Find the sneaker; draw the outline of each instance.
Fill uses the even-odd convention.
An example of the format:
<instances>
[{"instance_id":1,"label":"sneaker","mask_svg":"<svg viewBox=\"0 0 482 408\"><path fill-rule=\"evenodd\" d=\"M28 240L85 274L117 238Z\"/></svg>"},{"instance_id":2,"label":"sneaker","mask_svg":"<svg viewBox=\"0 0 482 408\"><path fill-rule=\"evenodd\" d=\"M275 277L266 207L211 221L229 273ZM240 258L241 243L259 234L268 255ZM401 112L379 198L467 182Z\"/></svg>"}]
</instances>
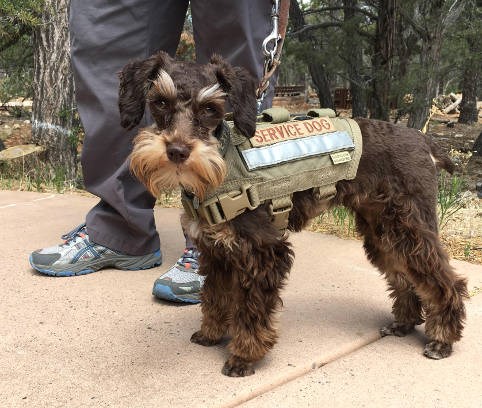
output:
<instances>
[{"instance_id":1,"label":"sneaker","mask_svg":"<svg viewBox=\"0 0 482 408\"><path fill-rule=\"evenodd\" d=\"M200 291L204 281L205 277L199 275L198 270L199 266L198 261L199 252L194 248L186 248L184 252L175 265L157 279L154 283L152 294L158 299L178 302L191 303L200 303Z\"/></svg>"},{"instance_id":2,"label":"sneaker","mask_svg":"<svg viewBox=\"0 0 482 408\"><path fill-rule=\"evenodd\" d=\"M163 262L160 250L144 256L134 256L126 255L90 241L86 229L86 225L82 224L70 232L60 237L64 240L63 244L34 251L30 256L29 260L32 267L40 273L52 276L69 276L89 274L103 268L111 267L124 270L138 270L151 268L159 265Z\"/></svg>"}]
</instances>

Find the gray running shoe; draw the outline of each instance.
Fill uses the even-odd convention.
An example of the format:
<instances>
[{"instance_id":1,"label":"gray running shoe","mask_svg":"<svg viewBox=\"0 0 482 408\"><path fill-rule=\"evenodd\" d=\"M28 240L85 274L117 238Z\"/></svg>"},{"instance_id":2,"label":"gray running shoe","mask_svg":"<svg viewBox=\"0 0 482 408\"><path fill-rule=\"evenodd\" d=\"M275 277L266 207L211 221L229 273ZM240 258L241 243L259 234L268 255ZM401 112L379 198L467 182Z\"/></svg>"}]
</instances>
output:
<instances>
[{"instance_id":1,"label":"gray running shoe","mask_svg":"<svg viewBox=\"0 0 482 408\"><path fill-rule=\"evenodd\" d=\"M180 259L165 273L158 278L154 283L152 294L158 299L192 304L200 302L200 291L206 277L198 275L198 260L199 252L194 248L186 248Z\"/></svg>"},{"instance_id":2,"label":"gray running shoe","mask_svg":"<svg viewBox=\"0 0 482 408\"><path fill-rule=\"evenodd\" d=\"M134 256L126 255L110 249L104 246L90 242L86 229L86 225L82 224L70 232L61 237L65 241L63 244L34 251L29 258L31 266L40 273L52 276L69 276L89 274L103 268L111 267L124 270L138 270L151 268L159 265L163 262L160 250L144 256Z\"/></svg>"}]
</instances>

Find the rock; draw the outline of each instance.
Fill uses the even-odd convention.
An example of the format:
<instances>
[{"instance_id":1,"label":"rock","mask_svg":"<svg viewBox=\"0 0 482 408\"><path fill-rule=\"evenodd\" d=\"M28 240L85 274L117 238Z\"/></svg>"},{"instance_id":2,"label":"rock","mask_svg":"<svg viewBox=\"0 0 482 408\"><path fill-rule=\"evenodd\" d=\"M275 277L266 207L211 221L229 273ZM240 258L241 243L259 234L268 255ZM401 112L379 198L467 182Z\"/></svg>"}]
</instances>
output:
<instances>
[{"instance_id":1,"label":"rock","mask_svg":"<svg viewBox=\"0 0 482 408\"><path fill-rule=\"evenodd\" d=\"M13 125L13 129L20 129L21 128L20 124L16 123Z\"/></svg>"},{"instance_id":2,"label":"rock","mask_svg":"<svg viewBox=\"0 0 482 408\"><path fill-rule=\"evenodd\" d=\"M5 127L1 129L0 130L0 140L3 141L4 141L10 137L12 133L13 129L11 128L7 125L5 125Z\"/></svg>"},{"instance_id":3,"label":"rock","mask_svg":"<svg viewBox=\"0 0 482 408\"><path fill-rule=\"evenodd\" d=\"M32 154L41 153L44 149L43 147L30 144L27 145L20 145L11 147L1 151L0 154L0 161L8 161L13 160L20 157L24 157Z\"/></svg>"}]
</instances>

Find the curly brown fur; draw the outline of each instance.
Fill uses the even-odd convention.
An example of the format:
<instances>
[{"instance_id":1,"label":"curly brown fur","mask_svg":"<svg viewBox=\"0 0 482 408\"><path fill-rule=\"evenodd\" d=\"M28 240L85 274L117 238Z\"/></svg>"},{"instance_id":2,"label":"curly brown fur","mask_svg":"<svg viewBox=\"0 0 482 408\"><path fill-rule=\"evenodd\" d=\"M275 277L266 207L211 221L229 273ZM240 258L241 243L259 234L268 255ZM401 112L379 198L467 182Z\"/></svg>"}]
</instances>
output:
<instances>
[{"instance_id":1,"label":"curly brown fur","mask_svg":"<svg viewBox=\"0 0 482 408\"><path fill-rule=\"evenodd\" d=\"M364 238L364 248L369 259L386 277L393 302L394 322L381 330L381 334L403 336L425 320L428 340L424 353L427 357L437 359L447 357L451 352L453 343L461 338L465 316L464 300L467 296L466 281L454 273L439 239L436 213L437 173L439 169L453 170L453 164L430 139L418 131L379 121L357 119L363 135L363 148L356 179L337 182L335 198L322 201L311 189L293 194L288 230L300 232L316 214L333 205L344 205L355 213L357 229ZM121 74L120 108L124 126L133 126L140 120L141 104L147 101L156 124L155 128L142 130L136 140L131 158L131 169L153 194L180 184L200 197L221 183L226 171L226 166L217 150L217 136L224 114L224 104L227 99L233 107L236 126L249 138L255 131L255 112L254 81L242 68L233 68L218 56L205 66L177 62L162 53L145 61L130 63ZM254 366L276 343L275 314L282 304L280 294L292 265L294 255L285 233L282 237L272 223L267 204L252 211L247 211L227 223L211 226L203 219L193 220L184 214L182 221L184 229L195 241L200 251L200 273L206 277L202 293L202 322L200 330L193 334L191 341L206 346L217 345L225 335L230 335L229 356L221 372L230 376L246 376L254 373Z\"/></svg>"},{"instance_id":2,"label":"curly brown fur","mask_svg":"<svg viewBox=\"0 0 482 408\"><path fill-rule=\"evenodd\" d=\"M282 303L279 293L291 268L294 254L286 238L278 237L278 232L273 226L265 208L259 208L214 229L203 222L195 223L184 217L187 231L195 240L200 251L200 274L206 276L201 298L203 318L200 332L195 333L190 340L200 344L216 344L224 335L229 334L232 338L229 347L231 354L223 369L224 374L232 376L242 376L253 373L252 364L262 358L275 344L277 337L275 326L275 312L281 307Z\"/></svg>"},{"instance_id":3,"label":"curly brown fur","mask_svg":"<svg viewBox=\"0 0 482 408\"><path fill-rule=\"evenodd\" d=\"M363 151L357 175L353 181L340 181L337 185L336 203L345 205L355 213L358 230L364 238L364 247L369 259L387 278L394 301L393 308L396 331L403 325L405 332L415 325L422 323L424 313L426 322L425 331L430 340L438 344L451 345L461 337L465 315L464 300L467 296L466 281L455 274L439 239L436 209L437 183L437 166L443 166L451 170L450 161L427 137L416 130L398 127L388 123L363 119L358 119L363 137ZM431 358L444 358L448 351L438 352L431 347L429 351L425 350L425 355ZM382 328L382 335L391 334L389 329Z\"/></svg>"}]
</instances>

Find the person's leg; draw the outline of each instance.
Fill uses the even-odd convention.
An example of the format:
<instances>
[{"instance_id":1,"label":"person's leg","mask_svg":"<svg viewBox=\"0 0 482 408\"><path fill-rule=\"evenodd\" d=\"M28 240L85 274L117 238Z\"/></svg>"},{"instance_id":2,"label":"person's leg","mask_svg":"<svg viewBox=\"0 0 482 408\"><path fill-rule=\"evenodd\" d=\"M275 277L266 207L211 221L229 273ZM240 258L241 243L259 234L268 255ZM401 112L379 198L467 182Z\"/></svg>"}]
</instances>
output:
<instances>
[{"instance_id":1,"label":"person's leg","mask_svg":"<svg viewBox=\"0 0 482 408\"><path fill-rule=\"evenodd\" d=\"M244 67L260 81L263 75L264 55L262 49L263 40L272 32L272 23L271 19L272 3L267 0L246 0L242 1L220 0L191 0L193 27L197 62L206 64L214 53L219 54L233 65ZM270 81L270 86L262 106L262 110L271 106L277 74Z\"/></svg>"},{"instance_id":2,"label":"person's leg","mask_svg":"<svg viewBox=\"0 0 482 408\"><path fill-rule=\"evenodd\" d=\"M71 47L78 110L85 130L85 137L82 155L82 167L86 189L100 198L100 202L86 216L87 227L75 232L69 239L84 250L84 246L94 242L97 246L86 251L94 255L99 252L99 247L109 248L114 253L139 257L139 262L129 263L127 269L139 269L160 263L159 240L154 221L153 210L155 200L129 172L127 160L136 130L127 133L121 126L118 109L118 73L127 62L134 59L144 59L161 48L174 55L182 29L188 2L177 0L158 1L154 0L126 0L120 3L103 0L88 1L72 0L70 12ZM70 259L66 258L71 273L58 273L64 259L58 246L49 249L33 252L31 259L32 266L39 271L56 275L68 275L91 272L106 266L125 266L109 262L103 262L73 271ZM45 262L56 262L56 268L45 268Z\"/></svg>"},{"instance_id":3,"label":"person's leg","mask_svg":"<svg viewBox=\"0 0 482 408\"><path fill-rule=\"evenodd\" d=\"M153 207L155 200L145 187L130 174L126 159L131 150L132 140L137 131L126 132L121 126L118 109L118 73L127 62L134 59L144 59L161 48L174 56L182 28L187 6L187 1L128 0L118 3L105 0L89 1L73 0L71 7L72 61L74 72L78 107L86 135L83 148L82 163L85 187L102 200L89 213L86 220L88 232L93 241L130 255L144 255L159 248L159 240L154 222Z\"/></svg>"}]
</instances>

